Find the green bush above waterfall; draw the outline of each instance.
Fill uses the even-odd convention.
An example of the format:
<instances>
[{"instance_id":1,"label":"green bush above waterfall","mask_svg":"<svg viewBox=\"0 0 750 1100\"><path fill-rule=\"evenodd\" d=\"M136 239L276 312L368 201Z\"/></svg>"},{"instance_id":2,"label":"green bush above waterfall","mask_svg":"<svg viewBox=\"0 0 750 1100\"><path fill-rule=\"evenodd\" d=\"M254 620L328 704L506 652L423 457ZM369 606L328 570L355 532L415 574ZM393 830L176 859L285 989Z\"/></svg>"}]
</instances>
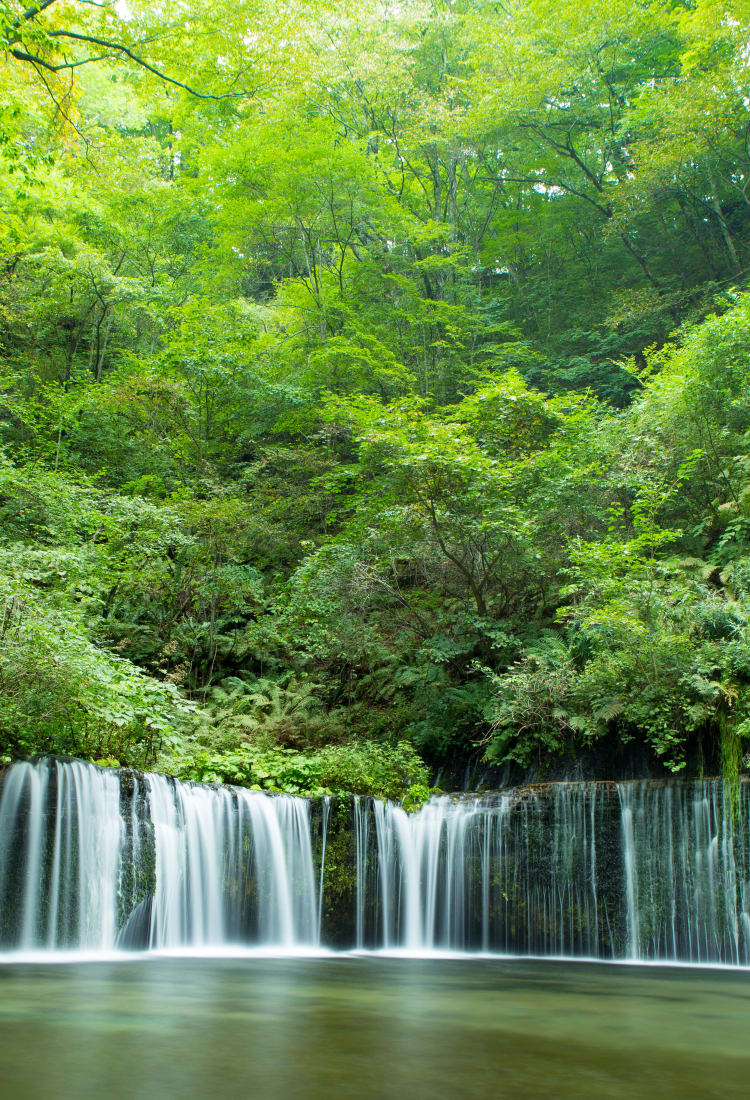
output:
<instances>
[{"instance_id":1,"label":"green bush above waterfall","mask_svg":"<svg viewBox=\"0 0 750 1100\"><path fill-rule=\"evenodd\" d=\"M201 748L191 745L187 756L175 758L174 764L180 778L213 783L227 783L274 792L284 792L309 796L346 792L413 804L422 802L430 794L428 772L413 746L408 742L386 745L366 741L326 746L320 749L303 751L281 747L275 744L253 741L234 749Z\"/></svg>"},{"instance_id":2,"label":"green bush above waterfall","mask_svg":"<svg viewBox=\"0 0 750 1100\"><path fill-rule=\"evenodd\" d=\"M0 635L0 759L50 751L291 792L344 789L419 802L430 772L480 756L499 764L544 768L598 746L639 745L666 768L740 767L750 732L750 235L746 84L749 17L743 4L542 1L334 5L324 0L286 11L241 0L219 23L195 0L173 10L73 3L26 7L10 0L0 18Z\"/></svg>"}]
</instances>

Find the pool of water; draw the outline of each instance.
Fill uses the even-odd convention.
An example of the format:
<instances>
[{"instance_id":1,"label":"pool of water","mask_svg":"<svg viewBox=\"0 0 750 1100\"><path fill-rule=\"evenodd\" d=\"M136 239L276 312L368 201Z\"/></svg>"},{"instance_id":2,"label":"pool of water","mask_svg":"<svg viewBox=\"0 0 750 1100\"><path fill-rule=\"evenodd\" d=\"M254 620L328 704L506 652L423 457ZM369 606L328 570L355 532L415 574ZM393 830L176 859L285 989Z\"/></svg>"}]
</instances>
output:
<instances>
[{"instance_id":1,"label":"pool of water","mask_svg":"<svg viewBox=\"0 0 750 1100\"><path fill-rule=\"evenodd\" d=\"M324 958L163 958L144 960L0 965L0 1093L4 1100L121 1100L257 1098L264 1100L391 1098L624 1098L747 1097L750 1093L750 974L742 971L607 965L564 961L424 959L343 956Z\"/></svg>"}]
</instances>

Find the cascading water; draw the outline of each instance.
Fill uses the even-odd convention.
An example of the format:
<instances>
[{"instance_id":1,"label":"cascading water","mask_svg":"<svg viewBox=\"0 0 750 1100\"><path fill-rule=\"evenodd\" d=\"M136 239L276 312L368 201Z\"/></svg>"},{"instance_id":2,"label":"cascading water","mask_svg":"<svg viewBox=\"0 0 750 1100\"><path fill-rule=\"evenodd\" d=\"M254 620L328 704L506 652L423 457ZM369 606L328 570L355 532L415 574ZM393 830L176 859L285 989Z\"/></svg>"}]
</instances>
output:
<instances>
[{"instance_id":1,"label":"cascading water","mask_svg":"<svg viewBox=\"0 0 750 1100\"><path fill-rule=\"evenodd\" d=\"M627 954L632 958L676 958L700 962L719 961L733 965L750 963L750 860L748 826L750 819L750 789L743 783L736 813L728 806L719 781L656 788L638 783L621 784L618 791L622 814L627 913Z\"/></svg>"},{"instance_id":2,"label":"cascading water","mask_svg":"<svg viewBox=\"0 0 750 1100\"><path fill-rule=\"evenodd\" d=\"M148 776L156 867L150 943L155 947L214 946L251 941L283 947L315 944L318 940L318 893L316 889L310 835L309 805L306 801L285 796L272 797L234 788L213 789L171 782L161 776Z\"/></svg>"},{"instance_id":3,"label":"cascading water","mask_svg":"<svg viewBox=\"0 0 750 1100\"><path fill-rule=\"evenodd\" d=\"M68 947L108 951L118 946L166 948L213 947L249 943L281 948L315 946L319 939L319 895L313 864L310 807L306 800L229 788L216 789L178 782L156 775L146 776L145 790L133 775L129 810L125 813L119 774L79 762L45 760L36 764L18 763L6 772L0 798L0 946L31 950Z\"/></svg>"},{"instance_id":4,"label":"cascading water","mask_svg":"<svg viewBox=\"0 0 750 1100\"><path fill-rule=\"evenodd\" d=\"M21 762L10 769L4 781L0 806L0 943L28 949L69 947L93 948L114 943L117 926L118 875L124 823L120 813L120 781L116 774L81 763L53 761L34 766Z\"/></svg>"},{"instance_id":5,"label":"cascading water","mask_svg":"<svg viewBox=\"0 0 750 1100\"><path fill-rule=\"evenodd\" d=\"M50 760L14 765L3 773L0 791L0 949L171 949L261 945L275 950L310 949L322 942L340 947L418 952L444 950L750 964L750 783L742 785L734 812L720 781L551 784L471 797L437 796L417 814L369 799L307 801L287 796L182 783L161 776L109 771L79 762Z\"/></svg>"},{"instance_id":6,"label":"cascading water","mask_svg":"<svg viewBox=\"0 0 750 1100\"><path fill-rule=\"evenodd\" d=\"M419 813L410 815L394 804L355 804L355 835L357 843L358 943L418 951L444 949L551 955L600 955L599 901L597 894L596 835L607 827L597 816L596 784L555 785L551 798L519 797L513 792L465 799L435 798ZM373 828L377 839L374 849L368 840Z\"/></svg>"}]
</instances>

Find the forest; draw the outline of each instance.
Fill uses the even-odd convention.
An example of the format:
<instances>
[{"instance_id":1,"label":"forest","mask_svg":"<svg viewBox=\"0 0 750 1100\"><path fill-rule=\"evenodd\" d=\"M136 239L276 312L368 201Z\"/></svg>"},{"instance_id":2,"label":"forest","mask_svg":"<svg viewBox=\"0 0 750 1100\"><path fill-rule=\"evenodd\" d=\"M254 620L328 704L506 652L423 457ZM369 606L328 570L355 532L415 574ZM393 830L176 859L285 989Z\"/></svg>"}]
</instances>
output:
<instances>
[{"instance_id":1,"label":"forest","mask_svg":"<svg viewBox=\"0 0 750 1100\"><path fill-rule=\"evenodd\" d=\"M750 744L750 15L748 0L504 0L241 0L228 8L197 0L158 6L146 0L1 0L0 30L0 764L43 752L286 793L352 792L422 804L439 771L473 759L539 773L589 752L645 752L656 767L685 775L715 765L736 779Z\"/></svg>"}]
</instances>

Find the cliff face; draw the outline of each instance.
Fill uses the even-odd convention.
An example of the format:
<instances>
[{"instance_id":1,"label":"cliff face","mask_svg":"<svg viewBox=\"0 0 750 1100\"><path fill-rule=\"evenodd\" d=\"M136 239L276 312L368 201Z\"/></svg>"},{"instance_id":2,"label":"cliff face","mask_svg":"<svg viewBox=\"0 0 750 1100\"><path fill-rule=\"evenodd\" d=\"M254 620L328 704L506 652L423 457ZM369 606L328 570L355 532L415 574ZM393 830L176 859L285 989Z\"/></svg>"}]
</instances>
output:
<instances>
[{"instance_id":1,"label":"cliff face","mask_svg":"<svg viewBox=\"0 0 750 1100\"><path fill-rule=\"evenodd\" d=\"M482 751L469 755L456 755L433 765L432 784L446 791L462 791L495 790L553 782L615 782L637 780L688 780L720 775L723 769L719 743L709 742L692 745L686 755L686 766L675 775L642 741L625 742L615 734L609 734L585 749L579 749L572 755L561 754L551 758L541 758L526 766L511 763L499 765L486 762Z\"/></svg>"}]
</instances>

